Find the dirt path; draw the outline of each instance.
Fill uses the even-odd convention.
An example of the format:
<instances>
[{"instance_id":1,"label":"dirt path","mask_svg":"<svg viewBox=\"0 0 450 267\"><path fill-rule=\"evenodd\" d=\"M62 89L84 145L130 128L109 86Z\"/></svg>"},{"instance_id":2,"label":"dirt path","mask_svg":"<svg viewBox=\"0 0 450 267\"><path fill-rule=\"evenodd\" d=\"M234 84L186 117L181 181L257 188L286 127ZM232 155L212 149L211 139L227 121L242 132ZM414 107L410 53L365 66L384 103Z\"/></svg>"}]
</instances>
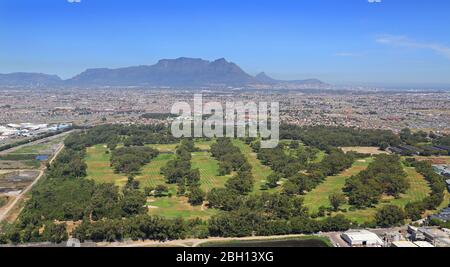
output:
<instances>
[{"instance_id":1,"label":"dirt path","mask_svg":"<svg viewBox=\"0 0 450 267\"><path fill-rule=\"evenodd\" d=\"M40 179L44 176L46 168L45 167L41 169L39 174L34 181L17 196L9 205L3 208L0 212L0 223L3 222L10 212L24 197ZM61 144L60 145L60 146L54 154L52 158L50 159L49 163L51 164L56 158L63 149L65 145Z\"/></svg>"},{"instance_id":2,"label":"dirt path","mask_svg":"<svg viewBox=\"0 0 450 267\"><path fill-rule=\"evenodd\" d=\"M142 247L165 246L188 247L198 247L204 243L213 242L241 241L264 240L268 240L290 238L298 238L305 237L305 235L284 235L282 236L257 236L253 237L233 238L219 238L197 239L192 239L176 240L164 242L154 241L135 241L125 242L103 243L99 243L98 246L115 247Z\"/></svg>"}]
</instances>

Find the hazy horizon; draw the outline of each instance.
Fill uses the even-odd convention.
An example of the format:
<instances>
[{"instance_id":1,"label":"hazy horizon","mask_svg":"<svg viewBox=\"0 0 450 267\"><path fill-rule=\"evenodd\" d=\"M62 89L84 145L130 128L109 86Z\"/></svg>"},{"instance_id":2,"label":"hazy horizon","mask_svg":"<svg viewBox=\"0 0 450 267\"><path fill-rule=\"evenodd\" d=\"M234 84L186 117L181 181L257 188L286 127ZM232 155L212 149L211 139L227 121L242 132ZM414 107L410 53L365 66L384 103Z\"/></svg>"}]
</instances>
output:
<instances>
[{"instance_id":1,"label":"hazy horizon","mask_svg":"<svg viewBox=\"0 0 450 267\"><path fill-rule=\"evenodd\" d=\"M239 65L243 70L252 75L263 72L276 79L293 80L316 78L330 84L342 85L450 87L450 18L450 3L446 0L437 0L430 4L420 0L402 1L334 0L300 1L280 0L214 1L196 0L187 2L178 0L130 1L83 0L79 1L57 0L5 0L0 3L0 27L2 34L0 45L0 73L25 72L35 72L58 75L65 80L90 68L115 68L142 65L151 65L164 58L192 57L210 60L224 58Z\"/></svg>"}]
</instances>

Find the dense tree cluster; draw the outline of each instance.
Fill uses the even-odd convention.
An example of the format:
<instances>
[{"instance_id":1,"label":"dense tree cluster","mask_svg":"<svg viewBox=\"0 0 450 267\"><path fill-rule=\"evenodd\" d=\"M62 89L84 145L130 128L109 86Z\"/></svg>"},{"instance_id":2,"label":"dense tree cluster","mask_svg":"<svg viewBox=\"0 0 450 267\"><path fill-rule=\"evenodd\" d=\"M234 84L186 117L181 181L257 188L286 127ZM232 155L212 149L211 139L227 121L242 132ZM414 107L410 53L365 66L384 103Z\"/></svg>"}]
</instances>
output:
<instances>
[{"instance_id":1,"label":"dense tree cluster","mask_svg":"<svg viewBox=\"0 0 450 267\"><path fill-rule=\"evenodd\" d=\"M113 125L107 124L94 127L94 128L73 134L72 134L65 139L65 146L76 150L80 150L97 144L106 144L113 147L122 141L126 146L131 146L137 143L138 145L149 144L159 144L176 143L180 141L173 137L168 126L162 124L158 125L133 125L129 126L123 125Z\"/></svg>"},{"instance_id":2,"label":"dense tree cluster","mask_svg":"<svg viewBox=\"0 0 450 267\"><path fill-rule=\"evenodd\" d=\"M211 236L237 237L255 235L274 235L304 233L313 233L321 231L329 231L346 230L350 228L351 222L346 219L342 216L331 217L321 221L311 219L308 215L308 211L303 205L303 199L298 196L289 196L282 194L267 194L246 196L238 195L231 195L224 189L210 191L209 200L215 207L224 210L209 220L209 232Z\"/></svg>"},{"instance_id":3,"label":"dense tree cluster","mask_svg":"<svg viewBox=\"0 0 450 267\"><path fill-rule=\"evenodd\" d=\"M254 179L251 170L252 168L243 154L238 147L234 146L231 139L225 138L220 138L211 147L211 152L213 156L219 161L219 175L224 175L232 173L230 172L235 172L232 178L228 179L226 184L226 188L231 192L237 194L244 195L249 193L253 191Z\"/></svg>"},{"instance_id":4,"label":"dense tree cluster","mask_svg":"<svg viewBox=\"0 0 450 267\"><path fill-rule=\"evenodd\" d=\"M128 238L136 241L139 240L152 240L165 241L185 238L188 227L186 222L180 219L166 219L159 217L143 215L133 217L124 219L111 219L93 222L86 220L78 227L73 231L73 236L81 241L91 240L98 242L105 241L109 242L120 241Z\"/></svg>"},{"instance_id":5,"label":"dense tree cluster","mask_svg":"<svg viewBox=\"0 0 450 267\"><path fill-rule=\"evenodd\" d=\"M146 119L162 120L166 120L171 118L175 118L179 116L179 115L174 114L170 113L146 113L142 115L139 117Z\"/></svg>"},{"instance_id":6,"label":"dense tree cluster","mask_svg":"<svg viewBox=\"0 0 450 267\"><path fill-rule=\"evenodd\" d=\"M60 242L67 238L67 232L64 224L55 222L86 220L97 221L108 219L118 219L131 217L146 213L146 196L139 190L132 178L129 186L125 186L122 191L117 187L111 184L96 184L92 181L85 178L87 174L84 160L86 147L109 140L111 131L125 129L124 126L100 126L81 133L76 133L69 135L65 142L66 148L61 152L53 163L48 166L45 178L33 188L31 198L27 203L17 221L8 232L8 239L12 242L32 242L43 241ZM153 156L155 151L150 149ZM121 155L117 149L117 155ZM146 148L138 148L146 150Z\"/></svg>"},{"instance_id":7,"label":"dense tree cluster","mask_svg":"<svg viewBox=\"0 0 450 267\"><path fill-rule=\"evenodd\" d=\"M446 135L436 139L435 144L445 146L450 146L450 135Z\"/></svg>"},{"instance_id":8,"label":"dense tree cluster","mask_svg":"<svg viewBox=\"0 0 450 267\"><path fill-rule=\"evenodd\" d=\"M113 150L111 158L111 167L113 167L116 172L131 174L139 172L142 166L149 163L152 159L158 156L159 152L156 150L149 147L124 147L117 149Z\"/></svg>"},{"instance_id":9,"label":"dense tree cluster","mask_svg":"<svg viewBox=\"0 0 450 267\"><path fill-rule=\"evenodd\" d=\"M428 140L428 133L427 133L423 131L419 131L414 133L408 128L404 128L406 129L402 129L400 133L400 138L402 142L408 145L416 145L420 143L427 142Z\"/></svg>"},{"instance_id":10,"label":"dense tree cluster","mask_svg":"<svg viewBox=\"0 0 450 267\"><path fill-rule=\"evenodd\" d=\"M231 139L227 138L219 138L216 143L211 146L211 150L212 156L216 158L219 162L219 175L227 175L234 171L249 171L251 168L245 157L241 152L239 148L233 145Z\"/></svg>"},{"instance_id":11,"label":"dense tree cluster","mask_svg":"<svg viewBox=\"0 0 450 267\"><path fill-rule=\"evenodd\" d=\"M197 169L191 169L191 160L192 156L191 153L197 150L193 141L186 139L181 142L181 143L176 152L176 158L168 162L161 170L161 172L164 176L168 184L178 184L178 196L187 195L189 198L189 203L192 205L202 205L206 195L200 187L200 171Z\"/></svg>"},{"instance_id":12,"label":"dense tree cluster","mask_svg":"<svg viewBox=\"0 0 450 267\"><path fill-rule=\"evenodd\" d=\"M406 175L401 164L400 157L396 155L378 155L373 162L369 165L367 169L354 176L347 179L344 191L347 195L349 199L349 203L359 208L370 207L378 203L384 193L385 194L391 196L398 197L407 190L410 186L406 178Z\"/></svg>"},{"instance_id":13,"label":"dense tree cluster","mask_svg":"<svg viewBox=\"0 0 450 267\"><path fill-rule=\"evenodd\" d=\"M65 149L59 154L58 158L54 161L52 165L48 166L47 171L47 175L50 177L66 178L70 178L85 177L87 173L87 166L83 159L85 155L85 151L83 150L79 151L70 149Z\"/></svg>"},{"instance_id":14,"label":"dense tree cluster","mask_svg":"<svg viewBox=\"0 0 450 267\"><path fill-rule=\"evenodd\" d=\"M298 173L301 170L306 168L305 163L307 162L301 161L297 158L287 154L284 150L282 146L279 146L273 149L260 149L257 157L261 162L263 164L270 167L275 173L283 178L291 177Z\"/></svg>"},{"instance_id":15,"label":"dense tree cluster","mask_svg":"<svg viewBox=\"0 0 450 267\"><path fill-rule=\"evenodd\" d=\"M375 221L378 227L388 227L399 226L403 225L406 218L406 217L405 213L403 209L395 205L388 205L381 207L377 212L375 217Z\"/></svg>"},{"instance_id":16,"label":"dense tree cluster","mask_svg":"<svg viewBox=\"0 0 450 267\"><path fill-rule=\"evenodd\" d=\"M390 145L391 146L399 145L401 141L398 136L391 131L385 130L365 129L342 127L313 126L309 127L303 127L295 125L285 124L280 125L280 138L284 139L301 140L305 145L316 147L322 150L328 151L330 147L362 146L375 146L385 148Z\"/></svg>"},{"instance_id":17,"label":"dense tree cluster","mask_svg":"<svg viewBox=\"0 0 450 267\"><path fill-rule=\"evenodd\" d=\"M353 153L344 153L340 150L331 150L331 153L325 156L323 160L319 163L310 164L306 173L298 173L290 177L288 177L288 181L283 185L284 192L289 195L299 194L303 194L314 189L321 183L329 176L333 176L338 174L344 170L351 167L356 158L360 157L360 155Z\"/></svg>"}]
</instances>

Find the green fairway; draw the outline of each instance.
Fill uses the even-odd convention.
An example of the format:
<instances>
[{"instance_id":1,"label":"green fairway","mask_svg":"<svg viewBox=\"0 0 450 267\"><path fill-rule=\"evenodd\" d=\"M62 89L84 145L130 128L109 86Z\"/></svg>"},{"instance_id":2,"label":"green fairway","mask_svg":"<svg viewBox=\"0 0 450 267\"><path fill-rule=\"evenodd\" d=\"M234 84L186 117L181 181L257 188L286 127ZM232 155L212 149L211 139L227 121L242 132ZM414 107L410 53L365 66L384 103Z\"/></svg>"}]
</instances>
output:
<instances>
[{"instance_id":1,"label":"green fairway","mask_svg":"<svg viewBox=\"0 0 450 267\"><path fill-rule=\"evenodd\" d=\"M287 154L285 155L290 155L295 157L298 152L293 149L290 148L289 145L292 142L289 140L284 140L280 141L280 144L285 144L284 151ZM318 163L322 161L326 155L327 154L323 151L319 150L320 151L316 154L316 158L310 163ZM308 147L309 146L306 146L302 143L300 141L300 148L304 149Z\"/></svg>"},{"instance_id":2,"label":"green fairway","mask_svg":"<svg viewBox=\"0 0 450 267\"><path fill-rule=\"evenodd\" d=\"M216 210L207 209L206 207L198 206L194 207L189 204L186 197L176 197L177 185L168 185L172 197L150 198L148 201L149 213L172 218L178 217L189 218L208 218L217 212ZM97 145L87 149L87 155L85 159L87 166L88 178L100 183L112 183L120 187L124 186L128 178L124 175L115 173L110 166L110 158L111 154L105 152L109 149L104 145ZM154 187L161 184L166 184L163 176L160 172L160 169L165 166L167 162L175 158L175 153L177 144L170 144L168 145L148 145L159 150L161 154L143 167L140 173L135 179L140 182L141 189L148 187ZM192 156L192 167L200 169L202 187L205 191L209 191L213 188L219 187L223 187L226 181L229 176L218 176L218 164L216 160L212 158L209 152L195 152ZM198 145L204 148L213 143L200 142Z\"/></svg>"},{"instance_id":3,"label":"green fairway","mask_svg":"<svg viewBox=\"0 0 450 267\"><path fill-rule=\"evenodd\" d=\"M105 145L98 145L91 147L87 148L87 154L85 160L87 167L87 178L99 183L112 183L118 185L122 185L126 183L127 177L121 174L116 174L110 166L110 160L111 154L106 154L107 149Z\"/></svg>"},{"instance_id":4,"label":"green fairway","mask_svg":"<svg viewBox=\"0 0 450 267\"><path fill-rule=\"evenodd\" d=\"M355 175L367 168L370 163L373 159L368 157L367 159L361 160L354 163L352 167L347 170L336 176L331 176L326 179L323 183L318 186L312 191L305 195L304 200L305 206L308 207L311 212L317 212L321 206L327 207L331 207L329 200L329 196L335 193L341 193L347 179L353 175Z\"/></svg>"},{"instance_id":5,"label":"green fairway","mask_svg":"<svg viewBox=\"0 0 450 267\"><path fill-rule=\"evenodd\" d=\"M431 192L427 182L424 177L415 170L415 168L406 167L405 170L408 176L408 180L410 184L410 187L406 194L402 195L400 199L395 199L389 202L403 207L410 202L414 202L422 200L428 196Z\"/></svg>"},{"instance_id":6,"label":"green fairway","mask_svg":"<svg viewBox=\"0 0 450 267\"><path fill-rule=\"evenodd\" d=\"M324 151L319 151L316 155L316 159L313 161L311 162L315 163L319 163L325 158L326 154Z\"/></svg>"},{"instance_id":7,"label":"green fairway","mask_svg":"<svg viewBox=\"0 0 450 267\"><path fill-rule=\"evenodd\" d=\"M207 192L214 188L219 188L224 187L226 182L232 175L222 176L218 176L218 172L219 168L218 163L211 155L209 152L193 152L192 155L192 159L191 161L193 170L199 168L201 177L201 188Z\"/></svg>"},{"instance_id":8,"label":"green fairway","mask_svg":"<svg viewBox=\"0 0 450 267\"><path fill-rule=\"evenodd\" d=\"M160 172L161 168L165 166L167 162L175 158L175 154L161 154L143 167L140 175L138 175L135 179L140 182L140 188L151 187L155 187L158 185L165 184L165 180L163 176Z\"/></svg>"},{"instance_id":9,"label":"green fairway","mask_svg":"<svg viewBox=\"0 0 450 267\"><path fill-rule=\"evenodd\" d=\"M233 144L238 147L245 156L252 167L252 173L255 180L254 192L261 192L261 186L267 183L266 179L272 172L271 168L262 164L257 158L257 155L252 150L250 146L246 144L240 140L236 139L233 140ZM275 191L280 188L275 188L277 189L267 190L267 192L271 192Z\"/></svg>"},{"instance_id":10,"label":"green fairway","mask_svg":"<svg viewBox=\"0 0 450 267\"><path fill-rule=\"evenodd\" d=\"M423 176L416 172L415 168L405 168L410 186L409 190L398 199L384 197L381 202L377 207L359 210L350 211L350 206L345 204L342 208L349 211L341 213L348 218L359 223L370 222L374 217L377 209L383 205L390 204L394 204L404 208L407 203L422 200L430 193L430 189L426 181ZM334 193L341 193L347 178L360 172L368 167L368 166L373 159L369 158L364 161L356 161L351 168L336 176L328 177L325 182L321 184L314 190L308 193L305 197L305 206L309 208L311 212L317 212L320 206L331 207L328 197Z\"/></svg>"},{"instance_id":11,"label":"green fairway","mask_svg":"<svg viewBox=\"0 0 450 267\"><path fill-rule=\"evenodd\" d=\"M408 203L423 200L431 191L426 181L422 175L416 172L415 168L405 168L405 172L407 173L407 177L410 184L410 187L406 193L402 195L399 199L394 199L391 197L384 197L380 203L376 207L360 210L349 211L345 213L346 217L359 223L369 222L374 219L377 210L384 205L390 204L394 204L404 208ZM350 208L347 204L344 208Z\"/></svg>"},{"instance_id":12,"label":"green fairway","mask_svg":"<svg viewBox=\"0 0 450 267\"><path fill-rule=\"evenodd\" d=\"M217 210L209 209L203 206L193 206L188 203L186 197L180 197L172 196L174 197L150 198L147 204L149 208L149 214L172 218L182 217L183 218L201 218L206 219L217 213Z\"/></svg>"},{"instance_id":13,"label":"green fairway","mask_svg":"<svg viewBox=\"0 0 450 267\"><path fill-rule=\"evenodd\" d=\"M161 153L175 153L176 149L176 147L180 144L176 143L178 144L155 144L147 145L145 146L151 147L158 150Z\"/></svg>"},{"instance_id":14,"label":"green fairway","mask_svg":"<svg viewBox=\"0 0 450 267\"><path fill-rule=\"evenodd\" d=\"M196 141L195 143L195 147L200 150L203 151L209 151L211 147L211 145L215 143L215 140L210 140L208 141Z\"/></svg>"}]
</instances>

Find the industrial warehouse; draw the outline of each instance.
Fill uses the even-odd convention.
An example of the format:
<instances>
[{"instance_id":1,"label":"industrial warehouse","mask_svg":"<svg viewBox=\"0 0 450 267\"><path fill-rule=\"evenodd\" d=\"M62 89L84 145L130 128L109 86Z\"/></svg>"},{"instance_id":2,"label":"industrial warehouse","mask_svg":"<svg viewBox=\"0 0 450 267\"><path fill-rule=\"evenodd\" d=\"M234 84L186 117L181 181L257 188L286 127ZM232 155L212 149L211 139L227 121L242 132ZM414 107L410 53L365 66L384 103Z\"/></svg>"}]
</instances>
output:
<instances>
[{"instance_id":1,"label":"industrial warehouse","mask_svg":"<svg viewBox=\"0 0 450 267\"><path fill-rule=\"evenodd\" d=\"M52 132L61 131L71 127L71 124L67 123L59 124L51 124L53 125L45 124L23 123L18 124L14 124L0 125L0 140L8 139L16 137L29 137L47 133Z\"/></svg>"}]
</instances>

